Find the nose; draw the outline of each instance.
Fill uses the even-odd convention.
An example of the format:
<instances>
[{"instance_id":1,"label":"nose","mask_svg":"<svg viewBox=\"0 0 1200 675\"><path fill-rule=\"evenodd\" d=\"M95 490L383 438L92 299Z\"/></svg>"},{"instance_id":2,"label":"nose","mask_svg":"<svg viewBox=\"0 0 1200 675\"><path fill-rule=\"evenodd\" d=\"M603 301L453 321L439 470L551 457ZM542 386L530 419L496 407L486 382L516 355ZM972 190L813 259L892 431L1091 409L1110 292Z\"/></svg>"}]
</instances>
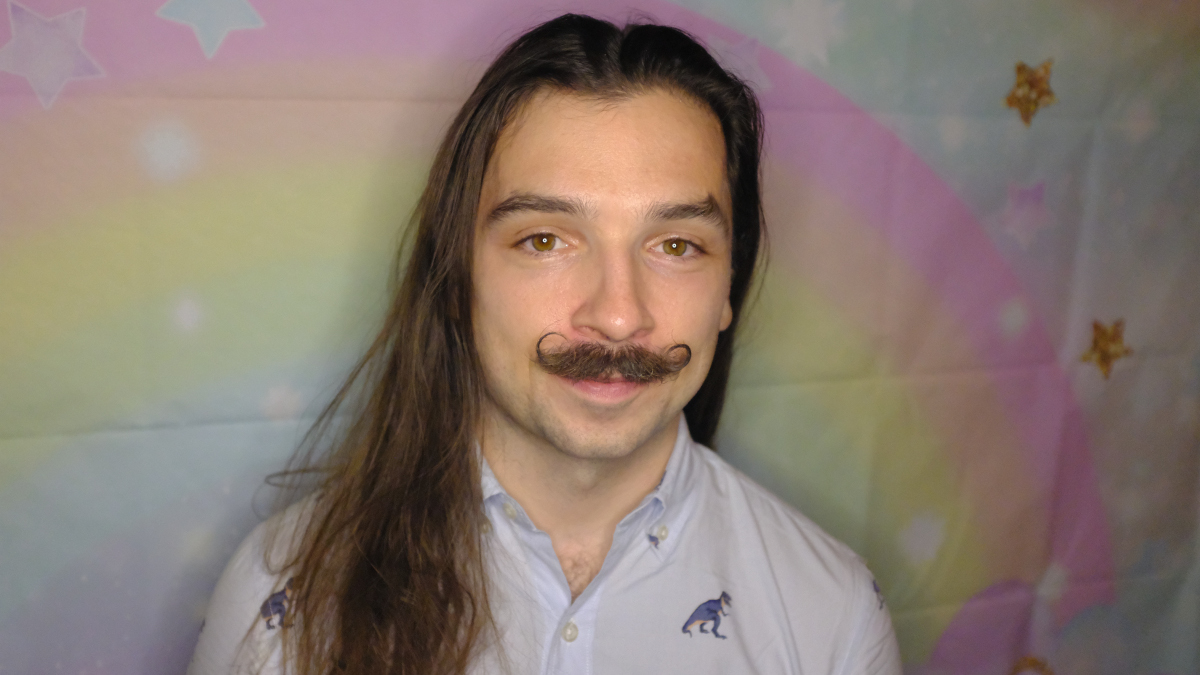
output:
<instances>
[{"instance_id":1,"label":"nose","mask_svg":"<svg viewBox=\"0 0 1200 675\"><path fill-rule=\"evenodd\" d=\"M587 338L615 342L637 339L653 330L654 322L646 302L648 294L646 272L634 253L611 251L595 256L594 264L581 271L586 277L583 284L585 291L584 300L572 316L572 327Z\"/></svg>"}]
</instances>

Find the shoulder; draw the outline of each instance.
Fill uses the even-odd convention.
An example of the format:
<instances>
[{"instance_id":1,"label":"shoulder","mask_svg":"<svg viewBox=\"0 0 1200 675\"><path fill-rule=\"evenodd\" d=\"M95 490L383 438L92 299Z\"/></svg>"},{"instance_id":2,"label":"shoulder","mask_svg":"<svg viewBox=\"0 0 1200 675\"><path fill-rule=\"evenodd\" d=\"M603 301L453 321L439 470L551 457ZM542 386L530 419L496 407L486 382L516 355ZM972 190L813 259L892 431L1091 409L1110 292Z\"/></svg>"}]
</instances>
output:
<instances>
[{"instance_id":1,"label":"shoulder","mask_svg":"<svg viewBox=\"0 0 1200 675\"><path fill-rule=\"evenodd\" d=\"M795 651L806 655L825 654L820 668L842 673L899 673L900 662L888 611L872 574L860 556L796 509L749 478L705 446L695 445L699 457L702 503L696 515L706 522L704 528L716 527L724 541L730 542L728 555L735 556L742 571L751 571L762 602L773 597L778 604L773 614L791 628Z\"/></svg>"},{"instance_id":2,"label":"shoulder","mask_svg":"<svg viewBox=\"0 0 1200 675\"><path fill-rule=\"evenodd\" d=\"M772 556L772 562L791 564L815 563L822 570L839 577L869 575L861 558L849 547L831 535L797 509L781 499L735 468L706 446L692 444L700 460L700 478L706 498L702 507L706 517L731 529L734 536L759 538Z\"/></svg>"},{"instance_id":3,"label":"shoulder","mask_svg":"<svg viewBox=\"0 0 1200 675\"><path fill-rule=\"evenodd\" d=\"M256 526L242 542L227 564L218 581L208 604L200 636L187 675L225 675L230 673L279 672L269 665L278 661L278 623L285 617L290 598L290 586L286 564L303 533L315 500L311 495Z\"/></svg>"}]
</instances>

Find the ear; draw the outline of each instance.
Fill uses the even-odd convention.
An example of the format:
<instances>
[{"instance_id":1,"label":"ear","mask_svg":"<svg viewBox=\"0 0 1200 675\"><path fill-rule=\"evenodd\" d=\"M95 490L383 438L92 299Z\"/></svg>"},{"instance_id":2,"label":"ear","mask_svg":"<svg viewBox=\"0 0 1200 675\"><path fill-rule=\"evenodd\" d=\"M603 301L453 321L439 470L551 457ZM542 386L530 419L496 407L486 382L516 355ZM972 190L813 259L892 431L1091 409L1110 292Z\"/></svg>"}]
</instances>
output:
<instances>
[{"instance_id":1,"label":"ear","mask_svg":"<svg viewBox=\"0 0 1200 675\"><path fill-rule=\"evenodd\" d=\"M732 322L733 314L731 304L728 298L726 298L722 312L720 326L720 331L726 330Z\"/></svg>"}]
</instances>

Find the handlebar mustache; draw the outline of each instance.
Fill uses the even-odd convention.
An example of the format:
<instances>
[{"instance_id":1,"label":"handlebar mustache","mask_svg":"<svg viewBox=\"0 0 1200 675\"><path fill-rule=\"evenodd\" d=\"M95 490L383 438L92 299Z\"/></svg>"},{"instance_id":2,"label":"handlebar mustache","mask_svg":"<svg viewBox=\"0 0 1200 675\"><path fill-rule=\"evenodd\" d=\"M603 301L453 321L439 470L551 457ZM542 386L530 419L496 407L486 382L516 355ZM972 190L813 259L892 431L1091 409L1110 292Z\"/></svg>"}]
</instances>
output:
<instances>
[{"instance_id":1,"label":"handlebar mustache","mask_svg":"<svg viewBox=\"0 0 1200 675\"><path fill-rule=\"evenodd\" d=\"M547 373L576 381L591 380L604 381L619 377L625 381L641 384L661 382L675 375L689 364L692 356L690 346L681 343L670 346L660 352L638 345L629 344L613 348L594 341L568 342L555 350L543 350L543 341L552 336L566 337L559 333L551 332L541 336L536 345L536 362Z\"/></svg>"}]
</instances>

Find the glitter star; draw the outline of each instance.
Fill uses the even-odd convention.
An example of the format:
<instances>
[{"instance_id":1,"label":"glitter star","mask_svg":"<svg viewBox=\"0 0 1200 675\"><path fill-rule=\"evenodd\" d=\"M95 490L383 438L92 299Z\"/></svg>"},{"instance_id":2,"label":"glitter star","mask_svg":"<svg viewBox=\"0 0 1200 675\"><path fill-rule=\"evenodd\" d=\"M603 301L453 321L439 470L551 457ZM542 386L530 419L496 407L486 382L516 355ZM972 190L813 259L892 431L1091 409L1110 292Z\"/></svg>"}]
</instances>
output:
<instances>
[{"instance_id":1,"label":"glitter star","mask_svg":"<svg viewBox=\"0 0 1200 675\"><path fill-rule=\"evenodd\" d=\"M40 16L22 5L9 0L8 9L13 38L0 49L0 70L24 77L30 84L43 107L49 109L69 80L104 76L104 72L81 45L86 14L86 8L78 8L50 19Z\"/></svg>"},{"instance_id":2,"label":"glitter star","mask_svg":"<svg viewBox=\"0 0 1200 675\"><path fill-rule=\"evenodd\" d=\"M1045 660L1032 656L1022 656L1013 666L1010 671L1010 675L1020 675L1032 673L1039 675L1054 675L1054 672Z\"/></svg>"},{"instance_id":3,"label":"glitter star","mask_svg":"<svg viewBox=\"0 0 1200 675\"><path fill-rule=\"evenodd\" d=\"M155 13L158 17L190 26L198 39L207 58L212 59L229 32L235 30L254 29L264 27L264 21L248 0L170 0Z\"/></svg>"},{"instance_id":4,"label":"glitter star","mask_svg":"<svg viewBox=\"0 0 1200 675\"><path fill-rule=\"evenodd\" d=\"M1113 364L1118 359L1133 353L1133 350L1124 344L1123 337L1124 321L1118 318L1110 328L1098 321L1093 321L1093 335L1091 347L1081 358L1081 362L1095 362L1106 379L1110 376Z\"/></svg>"},{"instance_id":5,"label":"glitter star","mask_svg":"<svg viewBox=\"0 0 1200 675\"><path fill-rule=\"evenodd\" d=\"M1053 59L1048 59L1036 68L1031 68L1023 62L1018 62L1015 67L1016 81L1006 100L1006 105L1019 111L1022 120L1028 127L1038 109L1058 102L1049 84Z\"/></svg>"}]
</instances>

